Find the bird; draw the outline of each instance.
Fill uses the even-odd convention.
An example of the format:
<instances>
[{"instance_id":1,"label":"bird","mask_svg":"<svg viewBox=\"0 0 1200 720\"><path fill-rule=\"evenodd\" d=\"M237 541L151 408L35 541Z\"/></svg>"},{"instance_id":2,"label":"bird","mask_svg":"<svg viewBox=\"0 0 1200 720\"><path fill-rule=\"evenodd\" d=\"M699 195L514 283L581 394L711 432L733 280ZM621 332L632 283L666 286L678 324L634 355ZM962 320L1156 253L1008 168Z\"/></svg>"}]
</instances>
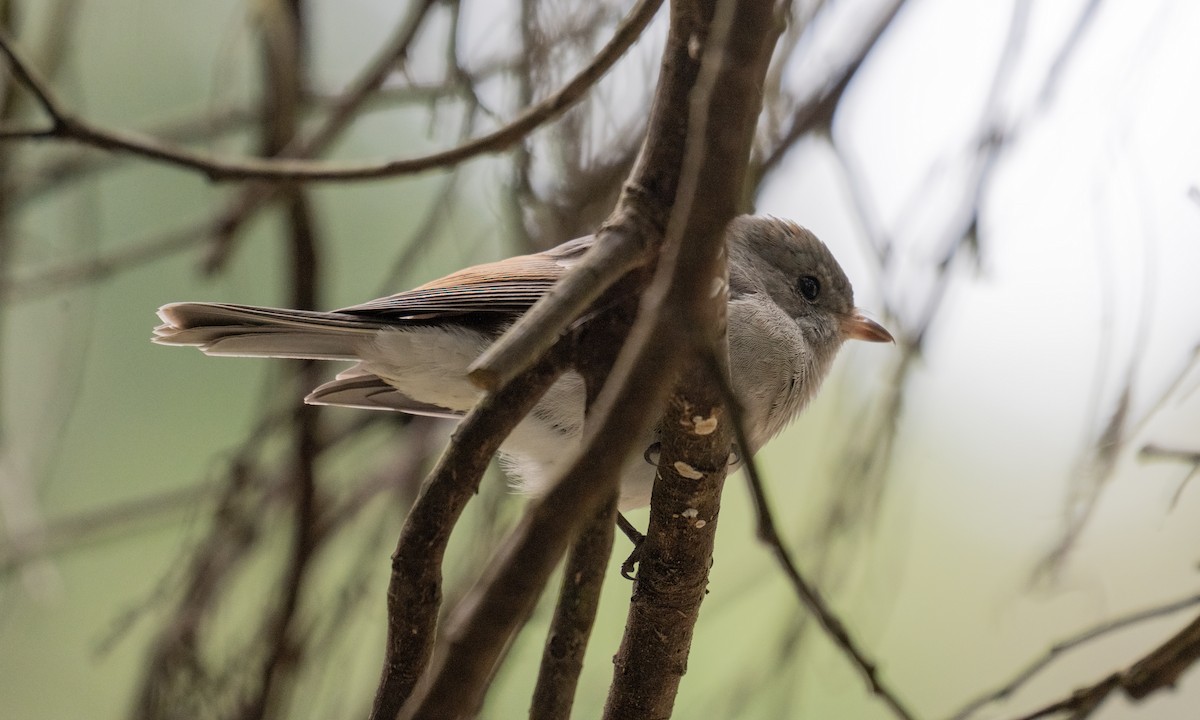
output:
<instances>
[{"instance_id":1,"label":"bird","mask_svg":"<svg viewBox=\"0 0 1200 720\"><path fill-rule=\"evenodd\" d=\"M354 363L306 395L306 403L452 418L462 417L484 393L468 379L468 368L476 358L578 262L596 240L586 235L541 252L469 267L409 290L330 312L204 302L176 302L160 307L152 342L174 346L195 346L208 355L344 361ZM731 381L743 411L743 421L751 455L789 424L815 396L844 341L895 342L889 331L855 307L851 283L825 243L796 222L769 216L743 215L732 219L725 232L728 259L728 339ZM582 435L585 403L584 382L578 373L568 369L500 446L501 463L517 491L536 496L545 492L569 460ZM640 453L623 464L619 508L624 511L648 505L656 467ZM644 448L652 448L657 439L648 436Z\"/></svg>"}]
</instances>

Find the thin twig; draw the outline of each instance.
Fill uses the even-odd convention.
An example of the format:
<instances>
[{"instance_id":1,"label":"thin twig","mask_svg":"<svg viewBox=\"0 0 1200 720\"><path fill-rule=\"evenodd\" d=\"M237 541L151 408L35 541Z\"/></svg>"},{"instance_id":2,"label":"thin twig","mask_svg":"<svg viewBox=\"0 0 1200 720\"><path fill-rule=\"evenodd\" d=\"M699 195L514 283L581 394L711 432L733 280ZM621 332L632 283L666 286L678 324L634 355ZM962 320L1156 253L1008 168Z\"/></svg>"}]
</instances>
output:
<instances>
[{"instance_id":1,"label":"thin twig","mask_svg":"<svg viewBox=\"0 0 1200 720\"><path fill-rule=\"evenodd\" d=\"M1157 690L1173 688L1182 674L1200 660L1200 615L1165 642L1155 648L1125 670L1112 673L1094 684L1075 691L1069 696L1021 717L1020 720L1032 720L1070 711L1072 720L1083 720L1092 714L1115 690L1120 689L1132 700L1141 700Z\"/></svg>"},{"instance_id":2,"label":"thin twig","mask_svg":"<svg viewBox=\"0 0 1200 720\"><path fill-rule=\"evenodd\" d=\"M1083 645L1122 629L1151 620L1160 618L1200 604L1200 595L1192 595L1166 604L1138 611L1107 621L1053 645L1040 657L1031 662L1003 685L969 702L952 716L950 720L966 720L984 706L1007 699L1060 656Z\"/></svg>"},{"instance_id":3,"label":"thin twig","mask_svg":"<svg viewBox=\"0 0 1200 720\"><path fill-rule=\"evenodd\" d=\"M645 236L641 234L615 231L603 235L605 241L596 243L583 259L541 297L511 328L471 364L469 378L484 389L494 389L502 385L555 343L562 331L619 279L646 262L647 247L640 242Z\"/></svg>"},{"instance_id":4,"label":"thin twig","mask_svg":"<svg viewBox=\"0 0 1200 720\"><path fill-rule=\"evenodd\" d=\"M164 234L103 256L86 259L33 272L23 277L0 277L0 303L18 303L34 300L106 279L111 276L172 255L196 246L203 241L212 227L211 222L205 221L200 223L170 231Z\"/></svg>"},{"instance_id":5,"label":"thin twig","mask_svg":"<svg viewBox=\"0 0 1200 720\"><path fill-rule=\"evenodd\" d=\"M1120 676L1113 673L1094 685L1077 690L1068 697L1052 703L1026 715L1022 716L1016 720L1033 720L1069 712L1071 720L1083 720L1091 714L1120 684Z\"/></svg>"},{"instance_id":6,"label":"thin twig","mask_svg":"<svg viewBox=\"0 0 1200 720\"><path fill-rule=\"evenodd\" d=\"M6 57L11 70L19 84L23 85L32 95L35 101L51 119L52 125L49 132L56 133L62 131L62 125L70 121L68 113L61 105L41 75L18 55L6 31L0 31L0 53Z\"/></svg>"},{"instance_id":7,"label":"thin twig","mask_svg":"<svg viewBox=\"0 0 1200 720\"><path fill-rule=\"evenodd\" d=\"M385 178L454 165L476 156L503 151L541 125L556 118L580 100L637 39L663 0L641 0L594 59L560 90L522 113L510 123L492 132L457 147L420 157L355 163L321 162L297 159L230 158L186 149L138 133L100 126L75 117L67 111L49 88L16 50L8 36L0 32L0 53L5 55L16 78L34 94L35 98L52 120L47 132L30 135L29 139L65 139L116 152L132 153L153 160L201 172L213 180L252 179L328 181L343 181Z\"/></svg>"},{"instance_id":8,"label":"thin twig","mask_svg":"<svg viewBox=\"0 0 1200 720\"><path fill-rule=\"evenodd\" d=\"M292 501L292 535L287 564L279 592L280 602L265 620L262 636L268 652L258 670L259 684L241 707L240 720L258 720L279 712L281 699L291 695L283 689L292 681L305 654L307 636L295 630L312 563L325 538L319 532L316 460L319 454L318 429L321 407L300 404L296 409L292 427L289 489ZM283 0L264 4L259 23L263 55L262 150L265 156L275 156L293 140L300 122L300 103L305 91L305 24L300 0ZM290 263L290 307L315 310L319 303L318 293L320 269L315 213L304 188L290 184L285 191L287 212L284 242ZM300 360L293 363L295 383L303 388L316 386L320 377L315 360Z\"/></svg>"},{"instance_id":9,"label":"thin twig","mask_svg":"<svg viewBox=\"0 0 1200 720\"><path fill-rule=\"evenodd\" d=\"M18 208L50 191L58 191L70 184L77 183L134 156L107 154L86 146L28 169L11 198L12 205ZM246 129L251 123L259 119L259 113L244 106L229 106L211 109L164 121L143 133L174 143L187 144L214 140ZM415 84L402 87L380 89L367 99L361 111L386 110L412 103L423 103L462 93L463 89L456 84ZM306 116L316 114L342 101L342 94L311 93L302 99ZM501 65L473 75L463 82L472 82L497 75L505 67ZM15 134L27 135L31 132L43 132L45 127L26 129Z\"/></svg>"},{"instance_id":10,"label":"thin twig","mask_svg":"<svg viewBox=\"0 0 1200 720\"><path fill-rule=\"evenodd\" d=\"M815 617L829 638L843 653L859 671L871 691L899 718L910 720L915 717L879 676L877 666L859 647L840 618L821 596L814 585L805 578L792 558L777 530L764 484L753 457L744 454L744 469L755 510L758 538L772 551L800 600ZM713 358L709 357L709 373L720 385L725 402L731 409L738 448L747 448L751 445L743 423L743 411L732 385Z\"/></svg>"},{"instance_id":11,"label":"thin twig","mask_svg":"<svg viewBox=\"0 0 1200 720\"><path fill-rule=\"evenodd\" d=\"M802 102L793 113L788 127L769 150L764 158L754 169L755 180L753 188L779 166L789 150L804 136L814 131L828 129L834 113L839 106L846 90L895 18L906 0L893 0L890 6L881 12L870 30L838 73L827 80L825 84Z\"/></svg>"}]
</instances>

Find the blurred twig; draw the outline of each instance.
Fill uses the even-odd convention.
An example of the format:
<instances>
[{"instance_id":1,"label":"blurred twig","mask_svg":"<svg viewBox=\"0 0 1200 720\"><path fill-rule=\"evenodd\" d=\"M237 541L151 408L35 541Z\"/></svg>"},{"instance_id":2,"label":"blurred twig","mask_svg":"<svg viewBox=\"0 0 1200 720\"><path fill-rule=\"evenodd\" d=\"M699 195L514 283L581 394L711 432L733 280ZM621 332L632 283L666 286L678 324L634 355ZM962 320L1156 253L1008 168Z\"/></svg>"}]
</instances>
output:
<instances>
[{"instance_id":1,"label":"blurred twig","mask_svg":"<svg viewBox=\"0 0 1200 720\"><path fill-rule=\"evenodd\" d=\"M914 718L897 696L879 677L876 665L859 647L840 618L825 601L815 586L804 577L778 532L764 484L753 456L746 454L744 458L744 469L747 479L751 498L754 504L758 537L771 551L802 603L817 620L827 636L859 671L872 693L879 697L897 717L907 720ZM743 411L731 383L710 357L710 375L719 382L723 397L733 419L737 448L752 447L743 422Z\"/></svg>"},{"instance_id":2,"label":"blurred twig","mask_svg":"<svg viewBox=\"0 0 1200 720\"><path fill-rule=\"evenodd\" d=\"M0 303L16 303L31 301L103 280L121 272L127 271L199 245L214 227L209 221L203 221L149 239L103 256L65 263L51 268L16 277L0 275Z\"/></svg>"},{"instance_id":3,"label":"blurred twig","mask_svg":"<svg viewBox=\"0 0 1200 720\"><path fill-rule=\"evenodd\" d=\"M260 720L267 717L286 714L287 702L293 695L288 688L305 657L308 637L296 631L302 596L309 591L307 580L315 555L326 537L320 533L316 461L319 453L318 426L321 408L300 403L295 409L289 457L288 488L292 500L291 545L276 608L265 616L260 635L267 649L258 673L258 685L240 705L237 715L240 720ZM305 94L307 69L306 24L300 0L269 0L260 5L259 31L263 57L262 154L269 157L279 155L293 142L299 128L301 99ZM319 248L315 214L306 189L291 184L282 190L286 217L284 244L290 263L290 306L301 309L317 309L320 273ZM320 378L315 361L301 360L293 362L294 380L302 388L314 387Z\"/></svg>"},{"instance_id":4,"label":"blurred twig","mask_svg":"<svg viewBox=\"0 0 1200 720\"><path fill-rule=\"evenodd\" d=\"M662 0L641 0L599 54L560 90L522 113L508 125L455 148L420 157L356 163L320 162L297 159L228 158L186 149L140 134L100 126L79 118L67 109L37 72L29 65L6 34L0 34L0 52L8 58L10 68L21 84L29 90L50 119L50 127L39 130L0 130L0 139L69 140L112 151L131 153L156 161L198 171L215 180L247 179L278 180L357 180L393 177L456 164L475 156L505 149L542 124L555 118L583 97L586 92L635 41L658 9ZM335 108L334 118L343 114Z\"/></svg>"},{"instance_id":5,"label":"blurred twig","mask_svg":"<svg viewBox=\"0 0 1200 720\"><path fill-rule=\"evenodd\" d=\"M1197 347L1175 376L1167 385L1152 405L1135 419L1131 418L1133 383L1132 372L1128 373L1115 406L1104 427L1093 443L1093 447L1083 462L1083 470L1078 473L1087 483L1084 487L1076 490L1079 500L1068 504L1068 517L1062 536L1040 561L1034 571L1034 578L1053 571L1072 549L1076 540L1088 522L1099 496L1115 469L1117 460L1133 440L1141 436L1149 424L1179 391L1191 370L1200 360L1200 347Z\"/></svg>"},{"instance_id":6,"label":"blurred twig","mask_svg":"<svg viewBox=\"0 0 1200 720\"><path fill-rule=\"evenodd\" d=\"M388 40L359 73L344 92L333 101L331 112L311 135L302 138L295 132L274 154L275 158L291 159L312 157L326 150L347 128L366 103L382 86L389 76L403 64L418 33L429 17L436 0L415 0ZM222 267L230 255L233 242L243 224L262 206L275 197L278 186L268 182L257 182L240 189L219 217L205 264L207 272L213 272Z\"/></svg>"},{"instance_id":7,"label":"blurred twig","mask_svg":"<svg viewBox=\"0 0 1200 720\"><path fill-rule=\"evenodd\" d=\"M847 88L885 32L889 28L904 5L905 0L893 0L878 15L871 27L839 71L802 101L793 111L786 130L768 140L768 146L762 158L755 163L749 187L757 188L766 177L778 167L790 149L803 137L814 132L828 132L833 116L840 104Z\"/></svg>"},{"instance_id":8,"label":"blurred twig","mask_svg":"<svg viewBox=\"0 0 1200 720\"><path fill-rule=\"evenodd\" d=\"M1200 595L1192 595L1170 603L1132 613L1100 624L1062 641L1056 643L1043 655L1029 664L1004 685L968 703L952 716L950 720L966 720L984 706L1007 699L1059 657L1087 643L1128 627L1163 617L1200 604Z\"/></svg>"},{"instance_id":9,"label":"blurred twig","mask_svg":"<svg viewBox=\"0 0 1200 720\"><path fill-rule=\"evenodd\" d=\"M81 512L72 516L48 519L41 528L14 536L10 535L0 547L0 577L33 559L53 555L63 550L83 547L96 538L162 519L166 514L185 510L210 497L217 486L210 482L202 482L174 490L139 497L129 501Z\"/></svg>"},{"instance_id":10,"label":"blurred twig","mask_svg":"<svg viewBox=\"0 0 1200 720\"><path fill-rule=\"evenodd\" d=\"M1094 684L1076 690L1069 696L1023 716L1018 720L1032 720L1069 712L1072 720L1085 720L1115 691L1121 689L1131 700L1141 700L1157 690L1173 688L1181 675L1200 659L1200 615L1163 643L1128 667L1110 674Z\"/></svg>"},{"instance_id":11,"label":"blurred twig","mask_svg":"<svg viewBox=\"0 0 1200 720\"><path fill-rule=\"evenodd\" d=\"M1196 605L1200 605L1200 595L1191 595L1186 598L1110 620L1052 645L1046 653L1019 672L1008 682L966 704L949 720L965 720L985 706L1005 700L1063 654L1099 638L1150 620L1161 618Z\"/></svg>"}]
</instances>

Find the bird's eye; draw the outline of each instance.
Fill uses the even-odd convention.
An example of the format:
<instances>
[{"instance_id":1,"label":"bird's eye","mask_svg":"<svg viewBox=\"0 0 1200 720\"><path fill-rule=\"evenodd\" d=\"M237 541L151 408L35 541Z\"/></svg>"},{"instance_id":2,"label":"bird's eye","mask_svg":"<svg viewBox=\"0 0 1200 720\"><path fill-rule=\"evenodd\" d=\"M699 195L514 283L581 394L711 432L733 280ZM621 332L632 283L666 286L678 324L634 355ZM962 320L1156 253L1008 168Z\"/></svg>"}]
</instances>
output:
<instances>
[{"instance_id":1,"label":"bird's eye","mask_svg":"<svg viewBox=\"0 0 1200 720\"><path fill-rule=\"evenodd\" d=\"M799 278L797 287L801 295L807 300L811 302L816 300L820 291L820 281L815 277L810 275L806 275Z\"/></svg>"}]
</instances>

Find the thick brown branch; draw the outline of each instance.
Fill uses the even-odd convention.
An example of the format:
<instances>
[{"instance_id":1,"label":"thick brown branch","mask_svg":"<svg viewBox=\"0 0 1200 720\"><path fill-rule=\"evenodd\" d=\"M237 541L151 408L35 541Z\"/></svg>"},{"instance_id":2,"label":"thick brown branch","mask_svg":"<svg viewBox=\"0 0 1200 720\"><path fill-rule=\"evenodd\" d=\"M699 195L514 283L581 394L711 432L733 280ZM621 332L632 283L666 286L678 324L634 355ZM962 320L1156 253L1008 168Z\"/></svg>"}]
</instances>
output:
<instances>
[{"instance_id":1,"label":"thick brown branch","mask_svg":"<svg viewBox=\"0 0 1200 720\"><path fill-rule=\"evenodd\" d=\"M662 417L662 427L689 428L682 432L664 432L661 444L659 473L654 485L649 526L639 552L640 560L623 641L614 660L614 677L604 715L605 719L669 718L687 662L700 605L706 593L719 512L719 498L726 474L731 435L727 412L702 367L694 363L685 371L680 387L688 387L687 395L675 394ZM715 422L717 432L702 436L696 417Z\"/></svg>"},{"instance_id":2,"label":"thick brown branch","mask_svg":"<svg viewBox=\"0 0 1200 720\"><path fill-rule=\"evenodd\" d=\"M530 720L569 720L588 642L599 603L600 592L613 545L617 495L613 492L609 499L585 526L573 545L564 568L559 598L547 637L531 705Z\"/></svg>"},{"instance_id":3,"label":"thick brown branch","mask_svg":"<svg viewBox=\"0 0 1200 720\"><path fill-rule=\"evenodd\" d=\"M633 444L650 430L679 363L685 336L681 328L680 296L689 308L711 291L711 277L704 274L717 251L712 247L697 247L696 254L675 252L678 269L667 263L643 297L641 313L596 404L577 459L543 499L532 504L473 591L454 615L446 651L415 692L402 717L453 717L475 711L479 706L496 661L529 611L574 532L616 486L618 473ZM687 140L687 113L678 112L693 89L700 64L688 47L706 34L706 23L685 3L673 3L670 29L646 141L637 166L607 226L598 233L598 249L617 241L634 248L658 246L658 228L663 227L680 183ZM543 342L541 336L556 337L564 325L544 321L526 342ZM715 236L719 245L724 239L718 227ZM564 313L560 319L569 321L573 313ZM591 297L598 297L603 289L595 288Z\"/></svg>"},{"instance_id":4,"label":"thick brown branch","mask_svg":"<svg viewBox=\"0 0 1200 720\"><path fill-rule=\"evenodd\" d=\"M257 179L321 181L375 179L415 173L456 164L476 156L504 150L541 125L559 116L578 101L637 39L663 0L642 0L618 28L614 36L588 65L560 90L524 112L510 123L488 134L454 148L420 157L356 163L320 162L296 159L227 158L182 148L151 137L94 124L71 115L15 48L7 36L0 34L0 48L18 80L31 91L52 120L52 125L42 139L65 139L116 152L123 152L201 172L214 180Z\"/></svg>"},{"instance_id":5,"label":"thick brown branch","mask_svg":"<svg viewBox=\"0 0 1200 720\"><path fill-rule=\"evenodd\" d=\"M572 536L607 496L614 492L622 464L633 443L645 434L665 395L666 380L672 375L680 345L673 323L659 323L659 316L665 314L659 304L655 313L638 321L612 377L594 408L600 423L586 430L582 451L565 475L545 496L531 505L473 590L459 605L448 624L446 649L415 691L401 718L439 718L465 716L477 710L495 666L519 625L526 619ZM638 353L629 358L630 347Z\"/></svg>"},{"instance_id":6,"label":"thick brown branch","mask_svg":"<svg viewBox=\"0 0 1200 720\"><path fill-rule=\"evenodd\" d=\"M479 480L502 440L539 399L561 371L562 357L555 353L499 391L484 398L459 425L450 444L425 483L407 517L392 559L392 573L388 591L388 632L383 671L371 715L372 720L393 720L431 658L441 598L441 565L451 531L467 502L477 492Z\"/></svg>"},{"instance_id":7,"label":"thick brown branch","mask_svg":"<svg viewBox=\"0 0 1200 720\"><path fill-rule=\"evenodd\" d=\"M702 355L714 353L727 368L725 292L712 293L713 277L725 277L725 227L737 212L762 99L761 90L774 46L782 27L773 0L723 1L692 6L703 16L712 18L708 31L688 38L703 48L701 71L689 102L689 130L683 174L668 230L664 263L675 271L667 304L688 341L685 349L693 357L659 426L662 463L653 489L650 520L624 637L615 660L614 679L605 709L605 718L665 718L671 714L706 587L733 430L717 384L712 381ZM702 432L697 417L715 421L715 431Z\"/></svg>"}]
</instances>

